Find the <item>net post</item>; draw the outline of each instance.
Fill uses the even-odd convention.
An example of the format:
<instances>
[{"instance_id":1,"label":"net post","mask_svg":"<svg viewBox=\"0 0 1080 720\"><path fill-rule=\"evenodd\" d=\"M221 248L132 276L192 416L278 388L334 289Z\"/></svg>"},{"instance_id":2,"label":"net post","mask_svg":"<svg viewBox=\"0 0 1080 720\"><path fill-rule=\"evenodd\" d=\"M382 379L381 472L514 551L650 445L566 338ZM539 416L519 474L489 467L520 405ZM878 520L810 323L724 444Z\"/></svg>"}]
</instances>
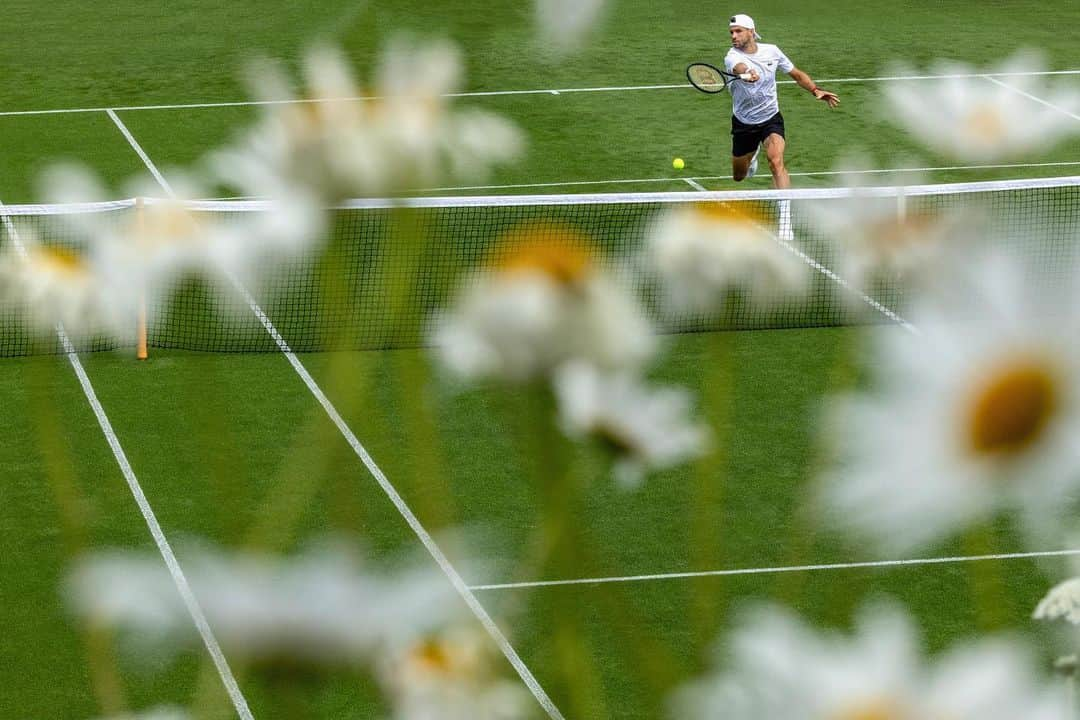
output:
<instances>
[{"instance_id":1,"label":"net post","mask_svg":"<svg viewBox=\"0 0 1080 720\"><path fill-rule=\"evenodd\" d=\"M136 360L144 360L148 359L147 334L147 321L146 298L145 278L139 278L140 283L138 299L136 339L137 344L136 355ZM143 244L144 226L144 200L141 196L135 199L135 242L139 245Z\"/></svg>"}]
</instances>

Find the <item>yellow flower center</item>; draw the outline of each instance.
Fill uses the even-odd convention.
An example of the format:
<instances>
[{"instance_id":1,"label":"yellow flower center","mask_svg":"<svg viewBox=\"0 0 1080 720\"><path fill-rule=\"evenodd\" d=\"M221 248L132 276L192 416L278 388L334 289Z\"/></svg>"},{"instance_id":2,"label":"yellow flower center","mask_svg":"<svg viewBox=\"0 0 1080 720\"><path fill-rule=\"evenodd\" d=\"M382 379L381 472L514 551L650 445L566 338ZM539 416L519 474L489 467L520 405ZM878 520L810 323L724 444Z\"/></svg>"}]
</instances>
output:
<instances>
[{"instance_id":1,"label":"yellow flower center","mask_svg":"<svg viewBox=\"0 0 1080 720\"><path fill-rule=\"evenodd\" d=\"M968 136L974 138L984 145L995 146L1005 137L1007 129L999 110L994 107L986 105L976 105L968 114L963 122L963 126Z\"/></svg>"},{"instance_id":2,"label":"yellow flower center","mask_svg":"<svg viewBox=\"0 0 1080 720\"><path fill-rule=\"evenodd\" d=\"M501 272L511 275L522 273L541 273L563 286L578 284L588 277L592 270L592 262L587 239L575 230L554 225L537 225L512 231L501 238L499 247L509 246L510 250L497 256L492 264Z\"/></svg>"},{"instance_id":3,"label":"yellow flower center","mask_svg":"<svg viewBox=\"0 0 1080 720\"><path fill-rule=\"evenodd\" d=\"M198 237L198 223L192 213L179 204L149 205L145 215L145 221L140 231L140 239L149 244L169 244L179 241L189 241Z\"/></svg>"},{"instance_id":4,"label":"yellow flower center","mask_svg":"<svg viewBox=\"0 0 1080 720\"><path fill-rule=\"evenodd\" d=\"M411 658L413 662L428 671L443 674L449 674L452 669L452 658L443 644L432 638L421 642L412 649Z\"/></svg>"},{"instance_id":5,"label":"yellow flower center","mask_svg":"<svg viewBox=\"0 0 1080 720\"><path fill-rule=\"evenodd\" d=\"M1055 374L1043 363L1032 360L1024 360L1004 368L990 376L976 387L970 410L970 440L972 449L978 454L1009 455L1024 451L1039 440L1058 408L1059 390Z\"/></svg>"},{"instance_id":6,"label":"yellow flower center","mask_svg":"<svg viewBox=\"0 0 1080 720\"><path fill-rule=\"evenodd\" d=\"M729 223L757 226L770 223L773 213L768 205L758 202L729 202L718 201L696 203L692 206L693 212L708 222Z\"/></svg>"},{"instance_id":7,"label":"yellow flower center","mask_svg":"<svg viewBox=\"0 0 1080 720\"><path fill-rule=\"evenodd\" d=\"M38 246L29 252L31 264L39 268L44 272L74 277L88 274L88 269L81 255L69 249L56 247L48 247Z\"/></svg>"},{"instance_id":8,"label":"yellow flower center","mask_svg":"<svg viewBox=\"0 0 1080 720\"><path fill-rule=\"evenodd\" d=\"M939 223L939 218L929 213L915 213L900 218L884 219L870 223L860 229L860 239L875 256L877 261L892 262L902 261L910 253L914 253L925 247L931 247L941 241L943 228Z\"/></svg>"},{"instance_id":9,"label":"yellow flower center","mask_svg":"<svg viewBox=\"0 0 1080 720\"><path fill-rule=\"evenodd\" d=\"M325 106L328 101L314 96L306 96L299 102L285 106L280 111L280 116L292 142L302 146L313 146L324 140L330 130L330 121L331 115ZM312 149L305 152L314 152Z\"/></svg>"},{"instance_id":10,"label":"yellow flower center","mask_svg":"<svg viewBox=\"0 0 1080 720\"><path fill-rule=\"evenodd\" d=\"M896 703L887 699L875 699L843 708L840 712L832 716L829 720L903 720L904 714Z\"/></svg>"}]
</instances>

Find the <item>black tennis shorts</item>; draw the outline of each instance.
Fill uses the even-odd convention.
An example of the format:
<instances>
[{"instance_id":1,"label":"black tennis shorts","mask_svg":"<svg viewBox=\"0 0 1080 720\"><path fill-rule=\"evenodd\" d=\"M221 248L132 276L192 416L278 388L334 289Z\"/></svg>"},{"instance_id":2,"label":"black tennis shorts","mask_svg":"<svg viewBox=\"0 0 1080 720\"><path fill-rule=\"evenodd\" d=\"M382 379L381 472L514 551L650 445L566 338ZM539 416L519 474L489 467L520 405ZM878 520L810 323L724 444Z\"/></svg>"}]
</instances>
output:
<instances>
[{"instance_id":1,"label":"black tennis shorts","mask_svg":"<svg viewBox=\"0 0 1080 720\"><path fill-rule=\"evenodd\" d=\"M784 120L781 113L777 112L776 114L761 124L749 124L741 122L733 114L732 119L732 157L739 157L752 153L757 150L759 144L765 140L769 135L774 133L786 138Z\"/></svg>"}]
</instances>

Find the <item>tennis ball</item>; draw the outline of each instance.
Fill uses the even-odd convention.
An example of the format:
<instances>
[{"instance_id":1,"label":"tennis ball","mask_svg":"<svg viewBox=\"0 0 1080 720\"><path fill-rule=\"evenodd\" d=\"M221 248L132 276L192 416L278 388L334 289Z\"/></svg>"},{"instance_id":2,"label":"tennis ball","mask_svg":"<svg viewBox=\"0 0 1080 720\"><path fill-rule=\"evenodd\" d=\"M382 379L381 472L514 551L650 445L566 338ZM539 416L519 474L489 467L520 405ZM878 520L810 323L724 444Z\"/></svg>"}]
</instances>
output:
<instances>
[{"instance_id":1,"label":"tennis ball","mask_svg":"<svg viewBox=\"0 0 1080 720\"><path fill-rule=\"evenodd\" d=\"M673 168L681 170L685 167L684 159L676 157L672 162Z\"/></svg>"}]
</instances>

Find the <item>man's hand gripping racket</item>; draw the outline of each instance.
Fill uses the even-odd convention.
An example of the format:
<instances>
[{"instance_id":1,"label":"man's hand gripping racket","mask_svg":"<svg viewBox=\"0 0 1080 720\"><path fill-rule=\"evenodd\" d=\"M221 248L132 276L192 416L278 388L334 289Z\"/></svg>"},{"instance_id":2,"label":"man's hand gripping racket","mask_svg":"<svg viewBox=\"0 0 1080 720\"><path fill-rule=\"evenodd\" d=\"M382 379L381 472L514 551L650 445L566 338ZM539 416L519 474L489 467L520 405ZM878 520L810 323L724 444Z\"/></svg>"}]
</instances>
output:
<instances>
[{"instance_id":1,"label":"man's hand gripping racket","mask_svg":"<svg viewBox=\"0 0 1080 720\"><path fill-rule=\"evenodd\" d=\"M697 89L705 93L714 94L724 92L731 81L756 81L759 77L752 71L740 74L736 74L724 71L705 63L694 63L688 66L686 73L689 82Z\"/></svg>"}]
</instances>

